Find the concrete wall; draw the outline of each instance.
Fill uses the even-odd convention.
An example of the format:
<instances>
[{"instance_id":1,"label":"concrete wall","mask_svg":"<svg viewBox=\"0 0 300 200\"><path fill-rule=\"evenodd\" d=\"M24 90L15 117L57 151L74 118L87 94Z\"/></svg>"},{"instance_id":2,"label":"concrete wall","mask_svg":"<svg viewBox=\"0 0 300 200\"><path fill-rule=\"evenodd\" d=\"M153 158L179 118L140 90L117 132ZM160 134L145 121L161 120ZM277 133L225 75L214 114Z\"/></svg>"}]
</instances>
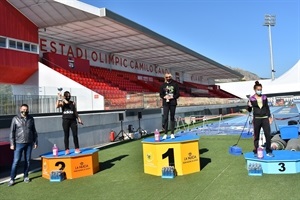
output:
<instances>
[{"instance_id":1,"label":"concrete wall","mask_svg":"<svg viewBox=\"0 0 300 200\"><path fill-rule=\"evenodd\" d=\"M119 112L111 112L109 113L99 113L79 114L85 125L78 125L79 143L81 148L86 147L94 146L98 146L102 144L109 143L110 130L114 130L117 136L121 129L121 123L119 120ZM35 117L36 128L38 132L39 139L39 148L33 151L32 156L37 157L42 154L51 151L53 144L57 144L59 149L64 149L64 136L62 128L62 120L60 115L55 116ZM161 120L160 115L154 114L149 114L144 116L141 120L141 127L149 132L154 132L154 127L161 128ZM124 132L128 132L128 125L132 124L136 131L138 127L138 121L137 116L132 116L126 117L125 111L121 111L124 115L123 128ZM70 148L74 148L72 135L70 132Z\"/></svg>"}]
</instances>

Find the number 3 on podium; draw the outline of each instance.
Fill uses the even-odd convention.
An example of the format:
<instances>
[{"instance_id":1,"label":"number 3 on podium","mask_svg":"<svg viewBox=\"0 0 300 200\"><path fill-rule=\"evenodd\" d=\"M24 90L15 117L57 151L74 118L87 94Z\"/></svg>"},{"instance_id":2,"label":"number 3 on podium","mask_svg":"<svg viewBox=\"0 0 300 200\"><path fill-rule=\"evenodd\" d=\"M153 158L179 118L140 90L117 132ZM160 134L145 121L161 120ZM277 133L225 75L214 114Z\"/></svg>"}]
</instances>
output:
<instances>
[{"instance_id":1,"label":"number 3 on podium","mask_svg":"<svg viewBox=\"0 0 300 200\"><path fill-rule=\"evenodd\" d=\"M286 169L285 163L281 162L282 163L279 163L277 164L281 167L278 169L280 172L284 172Z\"/></svg>"},{"instance_id":2,"label":"number 3 on podium","mask_svg":"<svg viewBox=\"0 0 300 200\"><path fill-rule=\"evenodd\" d=\"M168 158L169 166L173 166L175 167L174 151L174 148L170 148L163 154L162 155L162 159Z\"/></svg>"}]
</instances>

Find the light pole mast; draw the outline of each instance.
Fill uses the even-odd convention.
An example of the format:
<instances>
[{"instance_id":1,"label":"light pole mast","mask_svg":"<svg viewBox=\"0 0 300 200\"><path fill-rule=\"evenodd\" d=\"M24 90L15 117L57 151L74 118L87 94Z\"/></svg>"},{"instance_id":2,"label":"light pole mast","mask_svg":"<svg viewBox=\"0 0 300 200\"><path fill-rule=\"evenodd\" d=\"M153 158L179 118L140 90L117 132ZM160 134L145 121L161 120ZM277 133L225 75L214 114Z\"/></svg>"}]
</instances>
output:
<instances>
[{"instance_id":1,"label":"light pole mast","mask_svg":"<svg viewBox=\"0 0 300 200\"><path fill-rule=\"evenodd\" d=\"M265 21L264 26L268 26L269 39L270 53L271 72L271 74L272 82L275 78L275 73L273 59L272 41L271 26L275 26L276 20L276 16L274 15L266 14L265 17Z\"/></svg>"}]
</instances>

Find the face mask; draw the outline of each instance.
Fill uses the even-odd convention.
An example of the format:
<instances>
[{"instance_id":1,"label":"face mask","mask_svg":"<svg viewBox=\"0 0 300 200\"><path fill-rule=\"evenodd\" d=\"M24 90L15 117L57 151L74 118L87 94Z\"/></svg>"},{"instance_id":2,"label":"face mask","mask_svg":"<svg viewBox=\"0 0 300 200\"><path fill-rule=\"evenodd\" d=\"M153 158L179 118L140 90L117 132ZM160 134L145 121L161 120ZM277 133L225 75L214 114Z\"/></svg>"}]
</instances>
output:
<instances>
[{"instance_id":1,"label":"face mask","mask_svg":"<svg viewBox=\"0 0 300 200\"><path fill-rule=\"evenodd\" d=\"M262 95L262 91L261 90L257 90L256 93L259 97L260 96Z\"/></svg>"},{"instance_id":2,"label":"face mask","mask_svg":"<svg viewBox=\"0 0 300 200\"><path fill-rule=\"evenodd\" d=\"M24 116L27 116L29 112L27 110L26 112L24 111L19 112Z\"/></svg>"}]
</instances>

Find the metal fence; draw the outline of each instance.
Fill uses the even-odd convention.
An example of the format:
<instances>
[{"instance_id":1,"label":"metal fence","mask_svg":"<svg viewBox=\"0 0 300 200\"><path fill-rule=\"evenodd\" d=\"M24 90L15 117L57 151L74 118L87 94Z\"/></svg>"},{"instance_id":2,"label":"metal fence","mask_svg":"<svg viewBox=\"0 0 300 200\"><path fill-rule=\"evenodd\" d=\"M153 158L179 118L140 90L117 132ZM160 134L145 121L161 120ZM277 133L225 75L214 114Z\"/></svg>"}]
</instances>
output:
<instances>
[{"instance_id":1,"label":"metal fence","mask_svg":"<svg viewBox=\"0 0 300 200\"><path fill-rule=\"evenodd\" d=\"M61 111L55 108L55 104L58 96L32 95L8 95L0 94L0 115L14 115L19 112L19 108L23 103L28 104L29 108L31 114L44 113L57 113ZM147 109L160 108L162 105L162 101L158 93L137 93L133 94L127 94L126 96L113 99L105 99L105 110L126 109L140 109L138 108ZM237 99L212 98L198 97L180 97L178 100L178 106L187 106L210 105L234 104L241 103L246 103L245 100ZM77 99L76 96L72 96L72 100L76 102Z\"/></svg>"},{"instance_id":2,"label":"metal fence","mask_svg":"<svg viewBox=\"0 0 300 200\"><path fill-rule=\"evenodd\" d=\"M2 95L4 94L0 95L0 115L14 115L19 112L19 106L23 104L27 104L29 107L29 111L34 114L39 113L52 113L59 112L59 110L55 108L56 99L57 101L57 96L51 96L31 95ZM71 98L76 99L76 96Z\"/></svg>"}]
</instances>

